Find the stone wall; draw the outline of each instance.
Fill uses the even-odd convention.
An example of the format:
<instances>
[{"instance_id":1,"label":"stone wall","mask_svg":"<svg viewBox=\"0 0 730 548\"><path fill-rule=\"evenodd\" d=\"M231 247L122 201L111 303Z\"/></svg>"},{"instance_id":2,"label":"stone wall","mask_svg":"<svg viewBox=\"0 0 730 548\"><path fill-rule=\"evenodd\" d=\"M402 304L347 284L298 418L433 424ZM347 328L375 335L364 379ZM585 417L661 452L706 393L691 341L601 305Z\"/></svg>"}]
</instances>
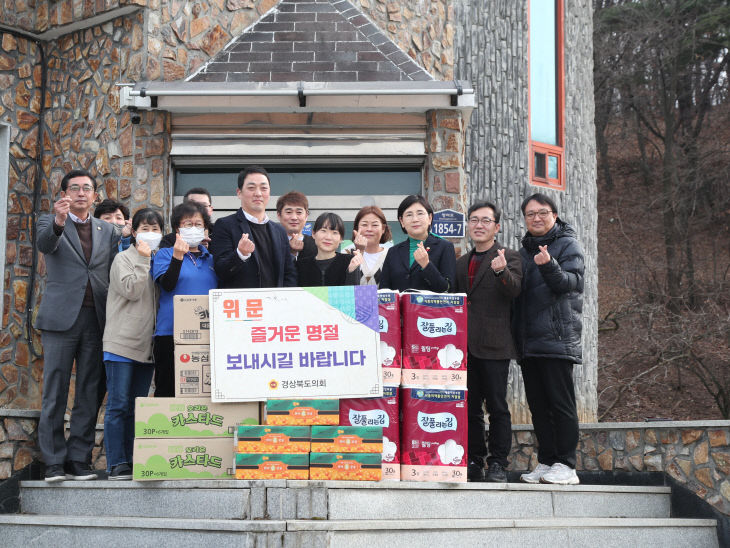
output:
<instances>
[{"instance_id":1,"label":"stone wall","mask_svg":"<svg viewBox=\"0 0 730 548\"><path fill-rule=\"evenodd\" d=\"M486 2L479 0L455 0L455 78L470 80L476 91L477 108L473 112L466 134L466 174L471 200L489 198L502 208L502 233L497 237L507 246L518 250L525 228L520 209L521 200L534 192L550 193L558 205L560 217L575 227L585 254L586 264L583 324L583 364L575 366L574 375L579 416L586 423L597 419L597 253L595 139L593 122L592 51L592 9L589 0L565 3L565 127L566 191L560 192L529 185L528 66L527 2ZM530 422L519 367L513 364L510 375L509 399L515 422Z\"/></svg>"},{"instance_id":2,"label":"stone wall","mask_svg":"<svg viewBox=\"0 0 730 548\"><path fill-rule=\"evenodd\" d=\"M38 333L33 333L30 346L27 340L26 308L30 307L34 315L42 298L45 270L43 256L31 247L31 228L38 215L50 212L57 197L61 179L68 170L79 167L87 169L98 179L100 199L111 197L126 203L132 211L147 206L162 208L165 203L165 183L168 177L169 121L165 113L143 113L139 124L132 124L131 113L120 108L117 82L126 81L138 68L132 59L143 47L134 37L144 25L144 14L140 12L99 26L70 34L44 45L47 62L46 110L43 117L44 137L41 185L37 209L32 210L39 150L41 74L39 46L27 40L1 32L0 71L0 88L7 90L1 95L0 118L12 126L7 218L7 235L2 331L0 335L0 407L39 409L42 377L42 350ZM29 278L33 264L38 268L32 291L28 292Z\"/></svg>"},{"instance_id":3,"label":"stone wall","mask_svg":"<svg viewBox=\"0 0 730 548\"><path fill-rule=\"evenodd\" d=\"M0 32L0 120L11 125L7 214L0 217L6 220L6 238L2 327L0 334L0 407L11 405L22 408L38 406L40 399L40 383L43 363L32 359L32 350L26 339L26 308L28 303L30 275L34 257L29 228L33 223L33 192L36 182L38 150L38 122L40 113L41 91L40 51L35 43ZM39 205L48 208L48 198ZM43 264L39 268L39 275L43 274ZM40 285L30 295L38 292Z\"/></svg>"},{"instance_id":4,"label":"stone wall","mask_svg":"<svg viewBox=\"0 0 730 548\"><path fill-rule=\"evenodd\" d=\"M8 478L13 474L23 469L39 457L39 452L37 448L37 426L40 413L36 411L14 410L0 410L0 481Z\"/></svg>"},{"instance_id":5,"label":"stone wall","mask_svg":"<svg viewBox=\"0 0 730 548\"><path fill-rule=\"evenodd\" d=\"M647 472L664 472L725 515L730 514L730 421L691 421L687 422L646 423L611 423L581 424L576 467L580 477L580 471L609 471L630 473ZM521 472L533 469L537 463L536 439L530 425L514 425L509 471Z\"/></svg>"}]
</instances>

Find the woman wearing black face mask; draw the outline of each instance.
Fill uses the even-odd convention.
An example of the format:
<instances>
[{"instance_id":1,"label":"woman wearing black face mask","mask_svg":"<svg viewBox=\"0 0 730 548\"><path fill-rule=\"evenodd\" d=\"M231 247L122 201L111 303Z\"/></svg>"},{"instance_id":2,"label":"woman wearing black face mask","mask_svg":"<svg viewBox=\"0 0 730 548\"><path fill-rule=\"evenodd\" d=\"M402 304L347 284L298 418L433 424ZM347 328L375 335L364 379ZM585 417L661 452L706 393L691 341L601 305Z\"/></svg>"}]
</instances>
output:
<instances>
[{"instance_id":1,"label":"woman wearing black face mask","mask_svg":"<svg viewBox=\"0 0 730 548\"><path fill-rule=\"evenodd\" d=\"M104 422L107 468L110 480L128 480L132 478L132 448L134 437L134 398L148 395L153 373L152 341L153 337L156 301L154 284L150 275L151 255L157 248L162 236L163 219L157 211L148 208L138 211L134 216L131 225L134 244L116 256L110 270L106 312L106 323L103 339L104 361L107 382L108 398Z\"/></svg>"},{"instance_id":2,"label":"woman wearing black face mask","mask_svg":"<svg viewBox=\"0 0 730 548\"><path fill-rule=\"evenodd\" d=\"M218 280L213 268L213 257L202 243L210 226L210 220L205 208L196 202L189 201L178 205L172 210L171 225L177 236L174 247L160 249L153 260L152 277L160 287L160 300L158 308L154 350L155 360L155 397L174 397L174 381L173 300L175 295L199 295L208 294L209 290L218 287Z\"/></svg>"}]
</instances>

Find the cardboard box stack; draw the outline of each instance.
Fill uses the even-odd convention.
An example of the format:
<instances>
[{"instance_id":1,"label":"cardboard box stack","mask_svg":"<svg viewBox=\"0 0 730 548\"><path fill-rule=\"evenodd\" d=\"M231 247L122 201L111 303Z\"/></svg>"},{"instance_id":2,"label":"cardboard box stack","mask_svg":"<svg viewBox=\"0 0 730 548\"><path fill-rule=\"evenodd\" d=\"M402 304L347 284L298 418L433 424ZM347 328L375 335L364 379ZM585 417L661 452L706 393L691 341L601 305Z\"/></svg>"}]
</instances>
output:
<instances>
[{"instance_id":1,"label":"cardboard box stack","mask_svg":"<svg viewBox=\"0 0 730 548\"><path fill-rule=\"evenodd\" d=\"M268 400L266 404L265 426L240 426L235 429L234 440L235 452L235 478L240 479L315 479L370 480L376 481L381 479L381 454L383 450L383 427L363 426L352 427L339 425L339 400Z\"/></svg>"},{"instance_id":2,"label":"cardboard box stack","mask_svg":"<svg viewBox=\"0 0 730 548\"><path fill-rule=\"evenodd\" d=\"M210 364L209 354L210 342L209 295L179 295L174 298L174 326L173 338L175 345L175 397L202 397L211 398Z\"/></svg>"},{"instance_id":3,"label":"cardboard box stack","mask_svg":"<svg viewBox=\"0 0 730 548\"><path fill-rule=\"evenodd\" d=\"M466 389L467 359L467 311L465 294L442 294L420 292L401 295L403 363L400 397L401 434L400 443L401 479L405 481L432 481L467 482L467 393Z\"/></svg>"},{"instance_id":4,"label":"cardboard box stack","mask_svg":"<svg viewBox=\"0 0 730 548\"><path fill-rule=\"evenodd\" d=\"M210 365L209 358L210 328L207 295L181 295L174 298L175 386L175 398L137 398L135 406L135 435L133 464L134 480L208 479L233 478L232 426L261 423L259 403L212 403L210 397Z\"/></svg>"},{"instance_id":5,"label":"cardboard box stack","mask_svg":"<svg viewBox=\"0 0 730 548\"><path fill-rule=\"evenodd\" d=\"M135 406L134 480L208 479L233 478L231 464L233 456L232 441L233 434L229 432L229 426L237 424L258 424L260 420L258 403L214 403L201 398L137 398Z\"/></svg>"}]
</instances>

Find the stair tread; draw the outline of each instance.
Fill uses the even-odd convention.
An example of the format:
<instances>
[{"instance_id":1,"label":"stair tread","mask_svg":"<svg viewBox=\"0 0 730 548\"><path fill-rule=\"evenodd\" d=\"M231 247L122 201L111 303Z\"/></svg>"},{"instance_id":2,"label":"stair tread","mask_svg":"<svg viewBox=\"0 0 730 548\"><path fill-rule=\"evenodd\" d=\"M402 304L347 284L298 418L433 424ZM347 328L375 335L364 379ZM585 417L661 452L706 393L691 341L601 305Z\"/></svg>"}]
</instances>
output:
<instances>
[{"instance_id":1,"label":"stair tread","mask_svg":"<svg viewBox=\"0 0 730 548\"><path fill-rule=\"evenodd\" d=\"M716 527L716 520L710 519L678 518L547 518L525 519L435 519L385 520L381 519L367 520L238 520L137 517L61 516L57 515L1 514L0 524L64 526L79 527L111 527L155 529L212 530L269 532L282 531L349 530L367 530L387 528L388 530L437 529L528 528L616 528L639 527Z\"/></svg>"},{"instance_id":2,"label":"stair tread","mask_svg":"<svg viewBox=\"0 0 730 548\"><path fill-rule=\"evenodd\" d=\"M549 491L579 493L628 493L651 494L671 494L671 488L667 486L594 485L579 485L571 486L540 484L510 483L471 483L461 484L426 482L373 482L351 481L273 480L196 480L140 482L135 481L111 482L107 480L85 481L67 481L49 484L44 481L20 481L21 488L36 489L211 489L244 489L254 487L305 488L352 489L382 489L398 491L405 490L437 490L441 492L456 491L501 491L520 492Z\"/></svg>"}]
</instances>

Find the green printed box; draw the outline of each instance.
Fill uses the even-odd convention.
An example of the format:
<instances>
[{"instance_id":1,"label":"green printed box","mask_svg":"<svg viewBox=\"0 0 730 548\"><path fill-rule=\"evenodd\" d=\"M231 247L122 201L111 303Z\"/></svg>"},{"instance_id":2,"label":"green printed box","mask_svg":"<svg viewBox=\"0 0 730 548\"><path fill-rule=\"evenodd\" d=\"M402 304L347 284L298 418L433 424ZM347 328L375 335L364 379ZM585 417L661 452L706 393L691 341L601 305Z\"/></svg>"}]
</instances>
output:
<instances>
[{"instance_id":1,"label":"green printed box","mask_svg":"<svg viewBox=\"0 0 730 548\"><path fill-rule=\"evenodd\" d=\"M383 427L365 426L313 426L311 434L311 452L352 453L382 453L383 447Z\"/></svg>"},{"instance_id":2,"label":"green printed box","mask_svg":"<svg viewBox=\"0 0 730 548\"><path fill-rule=\"evenodd\" d=\"M266 425L339 425L339 399L317 399L305 400L283 399L269 399L266 404Z\"/></svg>"},{"instance_id":3,"label":"green printed box","mask_svg":"<svg viewBox=\"0 0 730 548\"><path fill-rule=\"evenodd\" d=\"M310 457L310 463L309 480L345 480L378 481L382 480L382 458L381 453L321 453L311 452Z\"/></svg>"},{"instance_id":4,"label":"green printed box","mask_svg":"<svg viewBox=\"0 0 730 548\"><path fill-rule=\"evenodd\" d=\"M259 453L255 454L245 453L237 453L234 458L235 474L236 479L309 479L309 453Z\"/></svg>"},{"instance_id":5,"label":"green printed box","mask_svg":"<svg viewBox=\"0 0 730 548\"><path fill-rule=\"evenodd\" d=\"M310 449L310 440L311 436L310 427L306 426L278 426L262 425L256 426L242 425L234 428L234 445L239 453L308 453Z\"/></svg>"},{"instance_id":6,"label":"green printed box","mask_svg":"<svg viewBox=\"0 0 730 548\"><path fill-rule=\"evenodd\" d=\"M233 433L228 427L243 424L259 424L259 402L229 403L214 403L204 398L137 398L135 406L135 438L179 438L232 437Z\"/></svg>"},{"instance_id":7,"label":"green printed box","mask_svg":"<svg viewBox=\"0 0 730 548\"><path fill-rule=\"evenodd\" d=\"M234 452L230 438L211 438L189 439L161 438L163 439L135 439L133 457L133 479L138 481L192 479L230 479L234 478L232 466Z\"/></svg>"}]
</instances>

